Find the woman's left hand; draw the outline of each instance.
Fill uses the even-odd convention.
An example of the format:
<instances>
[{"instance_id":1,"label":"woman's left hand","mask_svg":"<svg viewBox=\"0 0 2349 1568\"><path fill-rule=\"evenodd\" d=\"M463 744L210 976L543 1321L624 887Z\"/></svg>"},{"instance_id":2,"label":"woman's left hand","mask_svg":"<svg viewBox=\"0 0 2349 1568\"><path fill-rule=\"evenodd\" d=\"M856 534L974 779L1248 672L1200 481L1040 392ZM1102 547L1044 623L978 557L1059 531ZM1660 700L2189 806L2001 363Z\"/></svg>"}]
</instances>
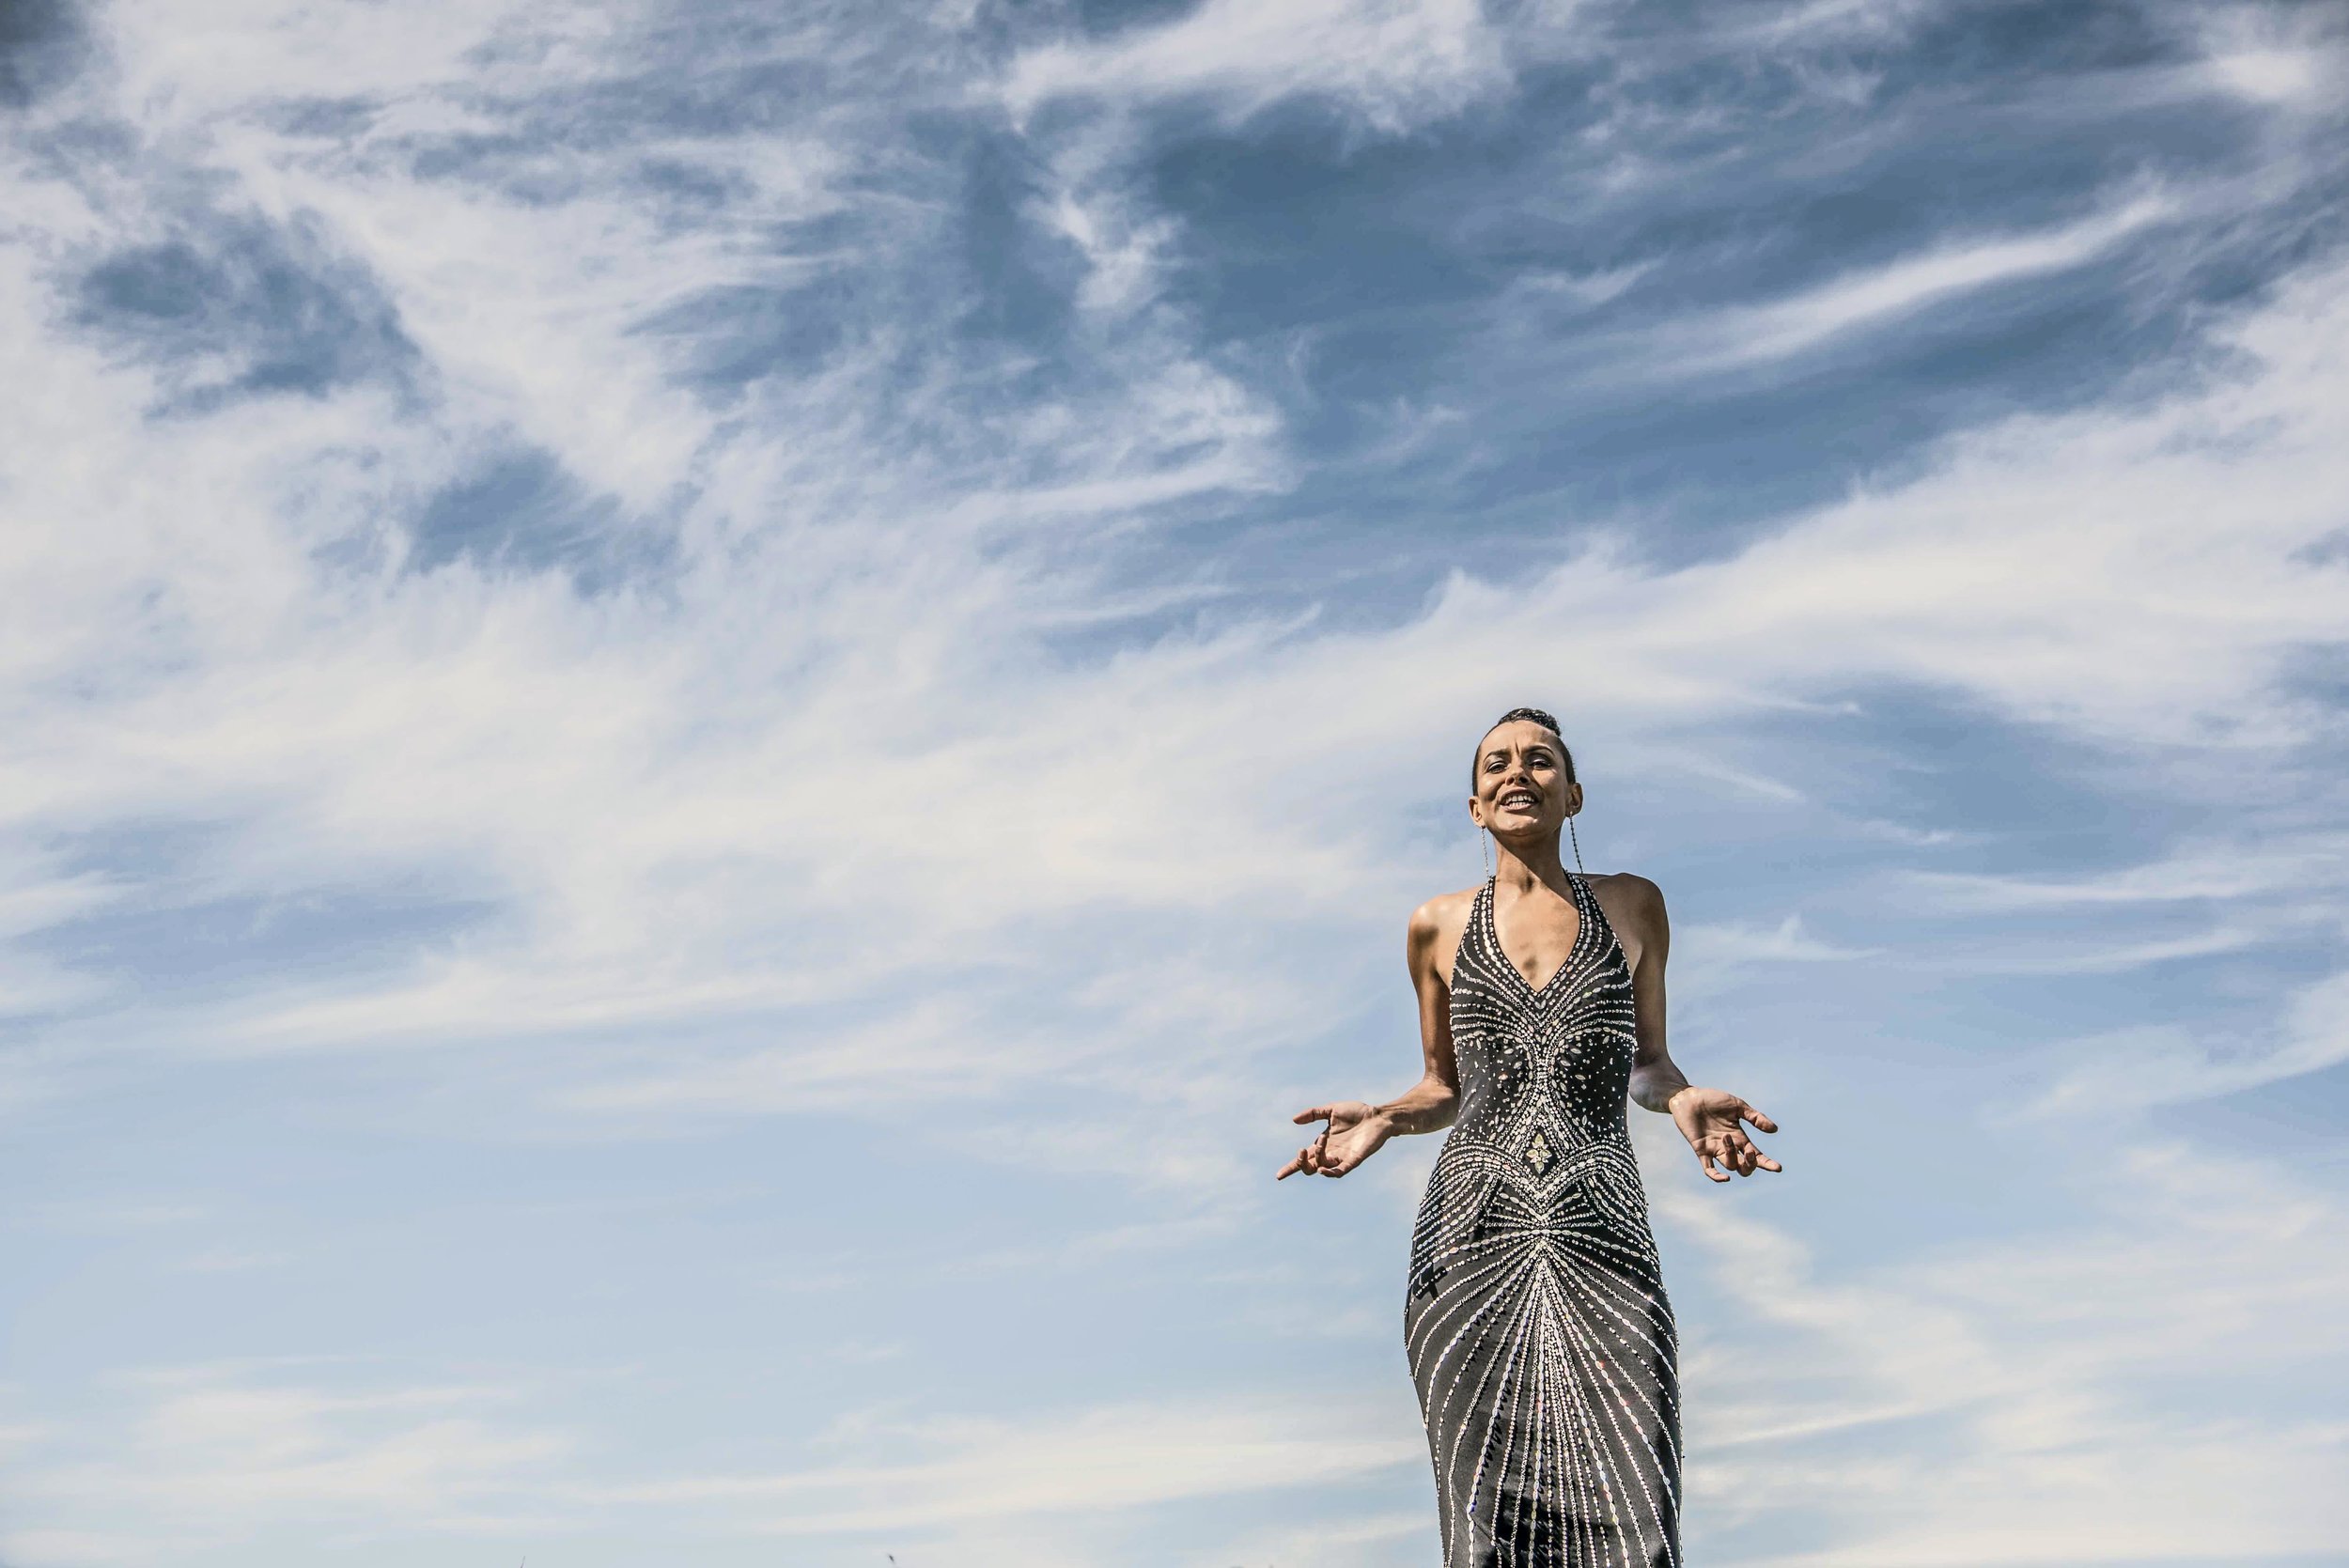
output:
<instances>
[{"instance_id":1,"label":"woman's left hand","mask_svg":"<svg viewBox=\"0 0 2349 1568\"><path fill-rule=\"evenodd\" d=\"M1276 1181L1300 1172L1340 1178L1378 1150L1393 1134L1392 1122L1364 1102L1336 1102L1299 1112L1292 1120L1299 1125L1323 1120L1328 1126L1276 1174Z\"/></svg>"},{"instance_id":2,"label":"woman's left hand","mask_svg":"<svg viewBox=\"0 0 2349 1568\"><path fill-rule=\"evenodd\" d=\"M1705 1176L1716 1182L1728 1182L1732 1171L1742 1177L1759 1169L1776 1172L1783 1168L1751 1142L1740 1123L1749 1123L1765 1133L1777 1133L1777 1124L1738 1096L1722 1090L1689 1086L1674 1092L1668 1104L1671 1115L1697 1156Z\"/></svg>"}]
</instances>

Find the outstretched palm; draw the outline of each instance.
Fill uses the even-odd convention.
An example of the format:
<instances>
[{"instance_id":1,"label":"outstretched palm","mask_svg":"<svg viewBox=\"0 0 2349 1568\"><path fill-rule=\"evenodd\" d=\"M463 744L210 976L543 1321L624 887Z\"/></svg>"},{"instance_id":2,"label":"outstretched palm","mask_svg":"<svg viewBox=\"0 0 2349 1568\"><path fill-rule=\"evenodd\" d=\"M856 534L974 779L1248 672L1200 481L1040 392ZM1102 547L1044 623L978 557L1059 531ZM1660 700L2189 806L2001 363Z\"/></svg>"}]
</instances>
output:
<instances>
[{"instance_id":1,"label":"outstretched palm","mask_svg":"<svg viewBox=\"0 0 2349 1568\"><path fill-rule=\"evenodd\" d=\"M1392 1135L1392 1124L1377 1114L1374 1107L1362 1102L1338 1102L1299 1112L1292 1120L1299 1125L1324 1120L1328 1126L1276 1173L1276 1181L1302 1172L1338 1177L1360 1165Z\"/></svg>"},{"instance_id":2,"label":"outstretched palm","mask_svg":"<svg viewBox=\"0 0 2349 1568\"><path fill-rule=\"evenodd\" d=\"M1748 1176L1757 1170L1780 1172L1783 1168L1752 1143L1740 1124L1749 1123L1765 1133L1777 1133L1777 1124L1738 1096L1722 1090L1690 1087L1675 1093L1670 1104L1673 1120L1695 1152L1705 1175L1715 1182L1728 1182L1731 1172Z\"/></svg>"}]
</instances>

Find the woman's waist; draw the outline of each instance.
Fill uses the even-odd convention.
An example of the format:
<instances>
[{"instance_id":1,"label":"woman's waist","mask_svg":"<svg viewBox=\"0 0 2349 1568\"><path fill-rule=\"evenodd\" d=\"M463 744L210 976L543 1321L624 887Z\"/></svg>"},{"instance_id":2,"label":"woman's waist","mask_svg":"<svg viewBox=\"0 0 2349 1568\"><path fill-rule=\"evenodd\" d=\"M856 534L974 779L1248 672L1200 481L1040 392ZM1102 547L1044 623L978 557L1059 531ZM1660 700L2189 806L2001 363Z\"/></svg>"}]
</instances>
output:
<instances>
[{"instance_id":1,"label":"woman's waist","mask_svg":"<svg viewBox=\"0 0 2349 1568\"><path fill-rule=\"evenodd\" d=\"M1601 1169L1638 1181L1638 1162L1626 1126L1573 1128L1544 1122L1516 1128L1480 1125L1465 1113L1447 1135L1436 1163L1437 1173L1468 1165L1519 1169L1548 1185Z\"/></svg>"},{"instance_id":2,"label":"woman's waist","mask_svg":"<svg viewBox=\"0 0 2349 1568\"><path fill-rule=\"evenodd\" d=\"M1497 1138L1457 1128L1448 1137L1430 1174L1415 1225L1414 1257L1435 1258L1459 1247L1504 1237L1519 1243L1548 1234L1587 1239L1608 1234L1638 1250L1649 1246L1646 1193L1628 1136L1602 1136L1575 1141L1567 1130L1553 1126L1511 1128Z\"/></svg>"},{"instance_id":3,"label":"woman's waist","mask_svg":"<svg viewBox=\"0 0 2349 1568\"><path fill-rule=\"evenodd\" d=\"M1481 1041L1455 1043L1464 1115L1470 1101L1481 1099L1511 1100L1524 1095L1553 1096L1593 1107L1627 1100L1636 1056L1629 1044L1597 1036L1554 1044Z\"/></svg>"},{"instance_id":4,"label":"woman's waist","mask_svg":"<svg viewBox=\"0 0 2349 1568\"><path fill-rule=\"evenodd\" d=\"M1493 1129L1532 1118L1545 1124L1561 1123L1570 1129L1575 1142L1605 1139L1628 1143L1628 1074L1620 1087L1604 1083L1594 1091L1584 1084L1572 1084L1570 1094L1548 1082L1519 1083L1514 1076L1474 1078L1463 1073L1455 1127L1461 1130Z\"/></svg>"}]
</instances>

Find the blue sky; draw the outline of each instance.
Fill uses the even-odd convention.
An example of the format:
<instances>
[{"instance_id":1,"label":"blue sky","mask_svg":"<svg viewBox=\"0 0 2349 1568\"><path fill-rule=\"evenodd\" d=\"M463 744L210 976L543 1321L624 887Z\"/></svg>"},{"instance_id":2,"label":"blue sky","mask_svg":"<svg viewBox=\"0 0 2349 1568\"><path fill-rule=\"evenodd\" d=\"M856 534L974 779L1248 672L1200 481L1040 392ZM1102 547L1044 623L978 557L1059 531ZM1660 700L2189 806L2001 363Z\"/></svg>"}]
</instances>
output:
<instances>
[{"instance_id":1,"label":"blue sky","mask_svg":"<svg viewBox=\"0 0 2349 1568\"><path fill-rule=\"evenodd\" d=\"M1637 1129L1686 1348L1692 1557L1723 1567L2348 1562L2341 1118L2348 1112L2349 257L2341 229L2349 33L2320 6L1735 0L836 7L125 1L0 11L0 1564L459 1564L1269 1568L1429 1561L1433 1495L1400 1347L1408 1223L1436 1142L1402 1142L1346 1182L1271 1185L1299 1104L1400 1092L1418 1070L1402 925L1416 902L1481 876L1461 781L1475 736L1518 702L1559 712L1589 787L1588 860L1658 880L1672 908L1675 1054L1777 1118L1785 1176L1713 1189L1654 1116Z\"/></svg>"}]
</instances>

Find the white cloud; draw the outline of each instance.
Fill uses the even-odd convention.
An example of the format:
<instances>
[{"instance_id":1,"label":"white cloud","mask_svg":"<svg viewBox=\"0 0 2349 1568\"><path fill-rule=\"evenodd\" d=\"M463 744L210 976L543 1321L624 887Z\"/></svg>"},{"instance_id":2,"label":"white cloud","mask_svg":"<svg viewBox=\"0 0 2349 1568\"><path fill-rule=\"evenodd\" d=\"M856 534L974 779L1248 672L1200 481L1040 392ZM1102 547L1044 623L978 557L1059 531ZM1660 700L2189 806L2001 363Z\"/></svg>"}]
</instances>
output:
<instances>
[{"instance_id":1,"label":"white cloud","mask_svg":"<svg viewBox=\"0 0 2349 1568\"><path fill-rule=\"evenodd\" d=\"M1252 1491L1293 1488L1426 1461L1424 1443L1409 1427L1407 1392L1370 1407L1320 1395L1109 1406L1041 1421L945 1421L868 1425L857 1436L892 1452L932 1451L914 1460L838 1466L771 1475L691 1477L628 1486L613 1494L618 1502L701 1507L749 1507L763 1529L785 1534L929 1530L976 1522L1119 1511Z\"/></svg>"},{"instance_id":2,"label":"white cloud","mask_svg":"<svg viewBox=\"0 0 2349 1568\"><path fill-rule=\"evenodd\" d=\"M1062 542L1103 549L1139 510L1283 482L1279 419L1247 388L1152 329L1121 342L1109 385L993 415L913 396L945 446L992 454L941 465L866 422L869 364L777 379L725 413L678 390L672 355L636 331L650 310L764 266L737 241L766 222L827 209L832 154L753 191L712 230L667 234L614 173L583 163L574 194L550 202L425 184L368 141L329 156L247 109L303 76L299 61L153 114L228 136L228 169L275 205L311 212L386 286L449 395L419 417L365 388L161 427L144 420L150 381L55 330L37 268L13 272L5 330L45 376L13 400L12 496L51 533L0 562L12 597L35 608L0 644L18 681L95 681L102 703L30 708L43 764L14 767L14 821L33 835L162 814L221 825L201 882L222 897L419 877L499 913L395 975L269 987L181 1037L272 1047L431 1039L754 1014L876 992L912 959L892 925L980 963L1015 963L1039 923L1278 894L1340 911L1401 891L1417 871L1363 852L1417 788L1425 753L1528 664L1595 672L1577 706L1592 733L1720 766L1687 737L1719 719L1885 682L1920 685L2112 744L2286 741L2312 722L2269 684L2293 650L2339 634L2341 575L2292 558L2342 524L2343 465L2328 434L2348 334L2332 275L2313 273L2246 317L2233 340L2245 365L2140 409L2024 419L1954 442L1918 479L1855 494L1724 560L1657 570L1602 548L1538 579L1460 577L1422 617L1388 631L1330 634L1259 622L1070 665L1042 646L1097 582ZM390 537L498 431L530 433L588 481L650 509L687 474L703 489L673 530L682 559L673 583L586 600L558 575L472 567L380 581L320 570L311 552L339 538ZM1745 340L1807 342L1969 287L2089 256L2160 218L2150 199L2050 233L1961 247L1762 309ZM1395 19L1342 9L1285 13L1273 48L1213 8L1097 51L1171 50L1210 82L1225 63L1336 59ZM1149 219L1092 196L1078 167L1055 211L1094 258L1104 307L1144 290ZM873 766L855 740L880 728L911 735L927 804L918 837L865 843ZM1346 787L1361 845L1306 831L1280 803L1313 769L1282 759L1333 743L1360 759ZM435 54L376 84L405 102L440 91L448 66ZM612 69L592 39L563 37L558 78ZM712 1065L713 1082L804 1069L762 1057ZM708 157L791 163L784 132ZM1246 981L1276 1014L1284 983L1256 965Z\"/></svg>"},{"instance_id":3,"label":"white cloud","mask_svg":"<svg viewBox=\"0 0 2349 1568\"><path fill-rule=\"evenodd\" d=\"M1337 910L1404 893L1412 872L1302 828L1282 806L1327 745L1349 749L1348 812L1366 833L1417 790L1424 755L1529 664L1592 671L1575 722L1621 744L1671 742L1721 718L1884 682L1915 683L2112 745L2288 742L2314 721L2270 684L2295 650L2339 635L2341 574L2294 558L2341 526L2349 475L2327 430L2349 332L2331 276L2311 274L2246 318L2233 338L2243 365L2139 410L2028 418L1962 438L1918 479L1853 495L1726 559L1659 571L1598 550L1534 581L1456 579L1423 616L1389 631L1318 635L1260 623L1137 652L1101 667L1055 667L1019 629L1052 625L1084 579L971 558L947 533L910 558L890 542L744 515L806 471L761 443L738 443L719 465L729 490L674 598L581 599L560 578L448 570L373 585L319 575L307 552L452 471L446 436L430 427L385 431L386 405L364 392L164 430L142 423L143 382L40 329L34 296L19 292L15 340L52 367L26 424L56 432L14 450L16 493L54 517L65 557L41 556L43 631L18 642L23 670L120 672L125 643L90 631L159 582L171 613L132 621L171 660L104 677L104 706L36 708L43 770L16 767L23 831L180 812L232 825L206 874L217 892L285 892L399 870L506 907L493 926L403 976L257 994L197 1037L354 1044L745 1012L871 991L917 952L872 939L894 923L977 964L1017 959L1036 925L1099 907L1179 910L1260 891ZM1190 489L1196 445L1242 454L1271 432L1242 393L1180 363L1142 372L1149 444L1097 449L1095 489L1046 489L1047 534ZM921 836L867 843L868 734L910 736L927 804ZM1023 490L1008 483L981 514L993 532L1016 527ZM100 453L100 489L45 453ZM1079 427L1046 419L1028 440L1063 442ZM894 485L905 503L974 505Z\"/></svg>"},{"instance_id":4,"label":"white cloud","mask_svg":"<svg viewBox=\"0 0 2349 1568\"><path fill-rule=\"evenodd\" d=\"M2210 70L2227 88L2261 102L2295 104L2310 100L2323 88L2330 60L2311 53L2254 49L2220 55L2210 61Z\"/></svg>"},{"instance_id":5,"label":"white cloud","mask_svg":"<svg viewBox=\"0 0 2349 1568\"><path fill-rule=\"evenodd\" d=\"M1880 950L1843 945L1812 937L1798 914L1788 914L1775 927L1731 924L1698 924L1679 933L1676 945L1684 956L1699 964L1716 966L1758 963L1838 961L1868 957Z\"/></svg>"},{"instance_id":6,"label":"white cloud","mask_svg":"<svg viewBox=\"0 0 2349 1568\"><path fill-rule=\"evenodd\" d=\"M2294 993L2271 1038L2261 1040L2212 1038L2179 1026L2147 1025L2077 1042L2063 1054L2068 1065L2062 1074L2029 1109L2040 1116L2074 1115L2085 1110L2122 1112L2131 1109L2206 1099L2307 1075L2349 1061L2349 972L2313 983Z\"/></svg>"},{"instance_id":7,"label":"white cloud","mask_svg":"<svg viewBox=\"0 0 2349 1568\"><path fill-rule=\"evenodd\" d=\"M2338 1549L2349 1521L2325 1480L2349 1450L2349 1426L2329 1419L2256 1421L2199 1406L2201 1391L2283 1373L2318 1380L2338 1375L2340 1350L2320 1303L2348 1285L2338 1252L2315 1242L2344 1219L2328 1199L2262 1166L2224 1161L2192 1146L2165 1142L2115 1153L2108 1173L2082 1172L2088 1213L2045 1231L1976 1242L1936 1255L1817 1262L1786 1228L1740 1216L1746 1206L1671 1182L1651 1187L1674 1240L1697 1245L1737 1317L1693 1335L1683 1350L1690 1403L1691 1511L1722 1561L1742 1565L1946 1564L2233 1560ZM1778 1545L1797 1520L1812 1545Z\"/></svg>"},{"instance_id":8,"label":"white cloud","mask_svg":"<svg viewBox=\"0 0 2349 1568\"><path fill-rule=\"evenodd\" d=\"M1367 1560L1363 1549L1406 1542L1418 1550L1414 1561L1435 1550L1435 1527L1427 1512L1363 1514L1347 1510L1327 1517L1301 1520L1278 1528L1253 1531L1209 1554L1200 1553L1201 1563L1311 1562L1327 1554L1345 1553L1349 1561L1385 1560L1384 1556Z\"/></svg>"},{"instance_id":9,"label":"white cloud","mask_svg":"<svg viewBox=\"0 0 2349 1568\"><path fill-rule=\"evenodd\" d=\"M518 1390L495 1385L453 1383L361 1389L294 1381L280 1368L202 1366L123 1374L115 1381L132 1404L117 1424L97 1408L84 1409L71 1431L36 1432L22 1452L11 1493L40 1507L39 1527L0 1536L0 1548L48 1559L61 1535L78 1543L71 1560L135 1561L157 1550L252 1541L290 1527L338 1529L397 1523L430 1529L491 1530L541 1493L573 1450L568 1435L498 1420Z\"/></svg>"},{"instance_id":10,"label":"white cloud","mask_svg":"<svg viewBox=\"0 0 2349 1568\"><path fill-rule=\"evenodd\" d=\"M1332 100L1373 130L1392 133L1455 114L1472 101L1506 89L1510 82L1501 35L1472 0L1297 0L1274 6L1246 4L1244 0L1210 0L1179 21L1099 41L1034 45L1014 60L1002 85L1003 101L1023 119L1052 100L1074 97L1129 102L1194 99L1212 104L1229 120L1243 120L1282 100L1299 96Z\"/></svg>"},{"instance_id":11,"label":"white cloud","mask_svg":"<svg viewBox=\"0 0 2349 1568\"><path fill-rule=\"evenodd\" d=\"M892 1540L985 1540L990 1531L1046 1532L1081 1519L1097 1543L1122 1514L1252 1493L1299 1491L1427 1463L1407 1383L1379 1398L1316 1390L1114 1403L1011 1420L855 1413L837 1418L819 1445L838 1457L790 1471L585 1476L590 1457L571 1434L513 1421L520 1388L465 1382L368 1389L350 1368L206 1367L132 1374L115 1380L132 1401L118 1423L90 1410L72 1431L29 1421L0 1427L0 1448L13 1450L12 1494L39 1509L39 1526L0 1533L0 1549L92 1563L137 1560L168 1540L187 1546L276 1542L288 1529L363 1539L393 1530L470 1538L559 1538L597 1519L616 1529L686 1530L698 1538L889 1534ZM846 1346L862 1359L899 1355L900 1346Z\"/></svg>"},{"instance_id":12,"label":"white cloud","mask_svg":"<svg viewBox=\"0 0 2349 1568\"><path fill-rule=\"evenodd\" d=\"M1797 0L1773 8L1756 8L1764 14L1746 30L1747 36L1772 41L1873 35L1901 29L1947 8L1942 0Z\"/></svg>"},{"instance_id":13,"label":"white cloud","mask_svg":"<svg viewBox=\"0 0 2349 1568\"><path fill-rule=\"evenodd\" d=\"M1121 189L1127 164L1134 153L1122 135L1074 136L1053 160L1058 189L1035 215L1045 228L1063 236L1081 252L1088 271L1075 296L1078 306L1096 316L1119 320L1154 300L1161 286L1162 254L1179 233L1173 219L1142 207Z\"/></svg>"},{"instance_id":14,"label":"white cloud","mask_svg":"<svg viewBox=\"0 0 2349 1568\"><path fill-rule=\"evenodd\" d=\"M1910 316L1954 298L1984 288L2077 268L2108 254L2123 241L2179 214L2181 203L2164 195L2149 194L2060 227L2016 235L1970 238L1837 279L1774 303L1734 307L1669 331L1680 340L1677 371L1748 365L1793 356L1851 333Z\"/></svg>"},{"instance_id":15,"label":"white cloud","mask_svg":"<svg viewBox=\"0 0 2349 1568\"><path fill-rule=\"evenodd\" d=\"M661 1049L652 1071L561 1091L556 1104L595 1112L721 1111L740 1116L807 1111L828 1104L868 1102L884 1084L888 1098L901 1105L920 1098L982 1095L1008 1076L1040 1077L1079 1067L1065 1042L1040 1038L1022 1043L993 1029L972 1029L974 1005L966 996L925 995L874 1025L861 1027L830 1022L807 1031L814 1037L795 1045L723 1052L702 1061L671 1048Z\"/></svg>"},{"instance_id":16,"label":"white cloud","mask_svg":"<svg viewBox=\"0 0 2349 1568\"><path fill-rule=\"evenodd\" d=\"M561 10L527 0L495 0L486 5L441 4L421 8L403 18L310 4L305 0L238 0L211 8L205 28L186 27L172 7L150 0L119 0L98 14L105 31L105 65L118 73L123 100L160 116L205 116L247 106L257 98L311 96L326 82L352 97L395 96L425 86L459 85L471 75L470 57L497 38L502 29L526 18L541 26L559 21ZM550 51L549 65L560 65L561 53Z\"/></svg>"},{"instance_id":17,"label":"white cloud","mask_svg":"<svg viewBox=\"0 0 2349 1568\"><path fill-rule=\"evenodd\" d=\"M2229 3L2188 8L2184 20L2202 55L2200 68L2206 80L2223 91L2266 108L2337 117L2344 81L2349 79L2349 53L2339 17L2322 8Z\"/></svg>"},{"instance_id":18,"label":"white cloud","mask_svg":"<svg viewBox=\"0 0 2349 1568\"><path fill-rule=\"evenodd\" d=\"M2106 906L2135 906L2245 899L2340 887L2349 877L2349 841L2334 834L2310 834L2212 847L2118 870L2072 878L1929 872L1912 873L1912 878L1937 906L1983 912Z\"/></svg>"}]
</instances>

